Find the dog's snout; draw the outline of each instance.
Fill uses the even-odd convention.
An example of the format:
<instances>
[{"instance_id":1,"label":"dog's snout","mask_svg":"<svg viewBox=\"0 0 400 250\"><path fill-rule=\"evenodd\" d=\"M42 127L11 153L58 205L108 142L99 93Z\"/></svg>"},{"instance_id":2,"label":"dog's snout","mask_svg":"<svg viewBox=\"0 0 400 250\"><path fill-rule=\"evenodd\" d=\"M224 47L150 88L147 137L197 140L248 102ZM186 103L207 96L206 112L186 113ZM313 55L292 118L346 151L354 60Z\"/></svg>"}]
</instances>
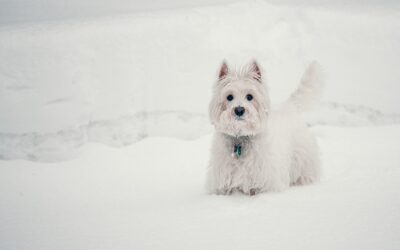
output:
<instances>
[{"instance_id":1,"label":"dog's snout","mask_svg":"<svg viewBox=\"0 0 400 250\"><path fill-rule=\"evenodd\" d=\"M234 111L236 115L240 117L241 116L245 113L245 108L240 106L236 107L235 107Z\"/></svg>"}]
</instances>

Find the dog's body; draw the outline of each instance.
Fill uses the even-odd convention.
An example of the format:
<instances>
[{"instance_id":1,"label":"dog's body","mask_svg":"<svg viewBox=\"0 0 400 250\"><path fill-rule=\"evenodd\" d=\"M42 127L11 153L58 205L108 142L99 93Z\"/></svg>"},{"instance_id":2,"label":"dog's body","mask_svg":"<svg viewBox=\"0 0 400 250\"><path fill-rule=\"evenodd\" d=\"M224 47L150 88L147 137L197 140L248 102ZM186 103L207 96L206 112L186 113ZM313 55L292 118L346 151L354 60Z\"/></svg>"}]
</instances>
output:
<instances>
[{"instance_id":1,"label":"dog's body","mask_svg":"<svg viewBox=\"0 0 400 250\"><path fill-rule=\"evenodd\" d=\"M219 78L214 88L214 95L210 105L210 119L216 129L214 137L208 174L208 188L210 193L227 194L237 190L250 195L267 191L282 191L291 185L311 183L318 179L320 171L318 149L315 138L311 135L302 118L302 112L306 110L319 94L321 83L318 64L312 63L304 75L298 88L281 108L275 111L271 111L267 89L261 78L261 72L257 64L254 62L239 72L231 72L224 62L221 68Z\"/></svg>"}]
</instances>

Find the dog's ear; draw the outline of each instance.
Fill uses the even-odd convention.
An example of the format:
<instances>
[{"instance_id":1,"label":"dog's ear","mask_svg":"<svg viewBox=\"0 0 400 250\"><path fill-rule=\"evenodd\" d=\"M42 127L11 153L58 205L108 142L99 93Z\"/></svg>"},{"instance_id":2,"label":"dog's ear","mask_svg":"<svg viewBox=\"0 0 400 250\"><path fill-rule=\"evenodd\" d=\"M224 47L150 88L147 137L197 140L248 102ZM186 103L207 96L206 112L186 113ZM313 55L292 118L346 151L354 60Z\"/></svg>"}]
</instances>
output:
<instances>
[{"instance_id":1,"label":"dog's ear","mask_svg":"<svg viewBox=\"0 0 400 250\"><path fill-rule=\"evenodd\" d=\"M261 72L260 68L258 64L255 60L253 60L250 65L250 69L251 73L250 71L252 78L253 78L261 83Z\"/></svg>"},{"instance_id":2,"label":"dog's ear","mask_svg":"<svg viewBox=\"0 0 400 250\"><path fill-rule=\"evenodd\" d=\"M223 79L224 78L225 78L229 71L228 65L227 64L225 60L222 63L222 64L219 71L219 80Z\"/></svg>"}]
</instances>

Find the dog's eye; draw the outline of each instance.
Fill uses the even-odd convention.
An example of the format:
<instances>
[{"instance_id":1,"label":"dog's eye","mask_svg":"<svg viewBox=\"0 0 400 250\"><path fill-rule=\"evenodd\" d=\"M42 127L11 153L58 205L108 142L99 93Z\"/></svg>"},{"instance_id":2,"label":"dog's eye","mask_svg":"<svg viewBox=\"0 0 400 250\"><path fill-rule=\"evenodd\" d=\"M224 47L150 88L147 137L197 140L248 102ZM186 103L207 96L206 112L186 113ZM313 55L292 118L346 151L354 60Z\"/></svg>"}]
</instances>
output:
<instances>
[{"instance_id":1,"label":"dog's eye","mask_svg":"<svg viewBox=\"0 0 400 250\"><path fill-rule=\"evenodd\" d=\"M247 100L250 101L254 98L253 97L251 94L248 94L246 97Z\"/></svg>"},{"instance_id":2,"label":"dog's eye","mask_svg":"<svg viewBox=\"0 0 400 250\"><path fill-rule=\"evenodd\" d=\"M234 99L233 95L228 95L227 98L228 101L232 101Z\"/></svg>"}]
</instances>

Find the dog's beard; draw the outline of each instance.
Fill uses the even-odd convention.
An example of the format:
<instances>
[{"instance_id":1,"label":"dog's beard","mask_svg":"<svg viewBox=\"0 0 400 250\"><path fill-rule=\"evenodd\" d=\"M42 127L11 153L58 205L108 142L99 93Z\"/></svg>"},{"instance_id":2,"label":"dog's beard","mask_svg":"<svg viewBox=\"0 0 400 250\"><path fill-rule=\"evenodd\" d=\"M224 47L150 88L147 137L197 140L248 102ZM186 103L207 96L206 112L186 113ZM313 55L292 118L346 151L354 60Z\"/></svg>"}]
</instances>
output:
<instances>
[{"instance_id":1,"label":"dog's beard","mask_svg":"<svg viewBox=\"0 0 400 250\"><path fill-rule=\"evenodd\" d=\"M226 110L221 113L220 118L216 125L217 131L236 137L241 136L248 136L255 135L261 132L262 128L263 121L266 119L257 112L249 112L242 117L237 116L232 114L232 112Z\"/></svg>"}]
</instances>

